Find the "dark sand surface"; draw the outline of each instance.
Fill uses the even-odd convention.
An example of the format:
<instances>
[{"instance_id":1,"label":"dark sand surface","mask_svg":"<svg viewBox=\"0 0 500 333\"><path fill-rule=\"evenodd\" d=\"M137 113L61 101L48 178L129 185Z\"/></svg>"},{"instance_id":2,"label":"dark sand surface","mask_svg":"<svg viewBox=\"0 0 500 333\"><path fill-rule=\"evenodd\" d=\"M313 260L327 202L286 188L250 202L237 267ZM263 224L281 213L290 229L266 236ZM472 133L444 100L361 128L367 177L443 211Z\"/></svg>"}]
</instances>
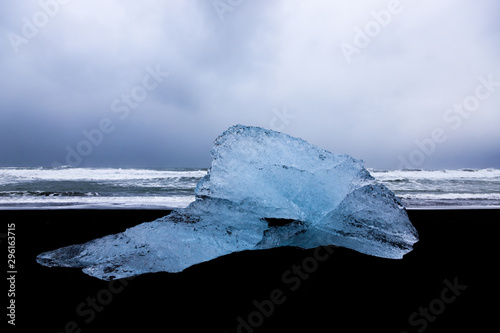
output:
<instances>
[{"instance_id":1,"label":"dark sand surface","mask_svg":"<svg viewBox=\"0 0 500 333\"><path fill-rule=\"evenodd\" d=\"M420 235L420 241L403 260L383 259L361 254L347 249L330 247L333 253L321 252L322 262L314 259L315 251L291 248L235 253L188 269L178 274L160 273L143 275L128 281L117 280L111 284L85 275L77 268L48 268L37 264L35 258L39 253L122 231L128 227L166 215L169 211L119 210L49 210L43 211L0 211L1 233L6 233L8 223L16 222L16 324L14 332L111 332L136 331L140 328L149 332L435 332L460 332L470 327L477 331L496 331L498 327L498 226L500 222L500 210L409 210L410 218ZM3 304L7 304L8 284L4 283ZM6 240L2 238L2 251L7 262ZM4 322L8 320L5 309Z\"/></svg>"}]
</instances>

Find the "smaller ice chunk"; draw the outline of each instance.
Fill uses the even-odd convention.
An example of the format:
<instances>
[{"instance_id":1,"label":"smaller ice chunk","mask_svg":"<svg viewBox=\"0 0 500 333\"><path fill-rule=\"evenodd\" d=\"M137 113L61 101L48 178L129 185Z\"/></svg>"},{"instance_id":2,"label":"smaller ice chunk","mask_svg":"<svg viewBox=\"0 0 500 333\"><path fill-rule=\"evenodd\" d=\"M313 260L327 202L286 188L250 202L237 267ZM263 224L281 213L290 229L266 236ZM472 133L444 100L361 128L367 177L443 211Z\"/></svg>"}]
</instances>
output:
<instances>
[{"instance_id":1,"label":"smaller ice chunk","mask_svg":"<svg viewBox=\"0 0 500 333\"><path fill-rule=\"evenodd\" d=\"M233 252L255 249L267 249L282 246L313 248L323 245L334 245L346 247L366 254L388 258L402 258L418 240L418 234L410 222L405 209L397 197L383 185L378 184L364 167L363 162L346 155L337 155L285 134L261 128L237 125L230 128L217 138L211 153L213 160L209 171L196 187L196 200L186 208L174 210L170 215L149 223L144 223L118 234L40 254L37 259L39 263L48 266L81 267L86 274L107 280L160 271L179 272L195 264L207 261Z\"/></svg>"}]
</instances>

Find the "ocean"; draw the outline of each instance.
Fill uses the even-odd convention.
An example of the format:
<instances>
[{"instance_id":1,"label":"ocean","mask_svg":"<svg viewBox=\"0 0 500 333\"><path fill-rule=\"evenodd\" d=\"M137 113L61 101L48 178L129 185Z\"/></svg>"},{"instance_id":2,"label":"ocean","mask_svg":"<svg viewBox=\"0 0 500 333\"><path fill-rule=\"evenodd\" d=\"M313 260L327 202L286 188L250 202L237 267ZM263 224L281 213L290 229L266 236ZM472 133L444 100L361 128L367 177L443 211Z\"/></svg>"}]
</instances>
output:
<instances>
[{"instance_id":1,"label":"ocean","mask_svg":"<svg viewBox=\"0 0 500 333\"><path fill-rule=\"evenodd\" d=\"M25 209L170 209L187 207L194 199L194 190L198 182L206 173L208 169L177 168L131 169L109 168L74 168L70 167L48 168L4 167L0 169L0 210ZM496 169L423 170L392 170L368 169L375 178L394 192L408 209L496 208L500 208L500 170Z\"/></svg>"}]
</instances>

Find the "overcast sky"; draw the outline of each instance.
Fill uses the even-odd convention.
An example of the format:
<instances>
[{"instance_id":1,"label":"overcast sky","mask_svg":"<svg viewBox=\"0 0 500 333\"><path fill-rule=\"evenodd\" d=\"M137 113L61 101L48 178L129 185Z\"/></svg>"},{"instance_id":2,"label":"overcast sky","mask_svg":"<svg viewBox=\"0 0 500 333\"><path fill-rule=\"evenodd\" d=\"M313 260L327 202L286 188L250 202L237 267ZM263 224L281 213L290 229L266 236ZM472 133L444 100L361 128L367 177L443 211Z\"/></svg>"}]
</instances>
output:
<instances>
[{"instance_id":1,"label":"overcast sky","mask_svg":"<svg viewBox=\"0 0 500 333\"><path fill-rule=\"evenodd\" d=\"M294 0L175 0L112 1L43 0L4 2L0 16L0 166L49 166L54 165L136 167L209 167L212 140L234 123L275 129L302 138L334 153L345 153L364 160L369 168L500 168L500 4L497 0L344 1Z\"/></svg>"}]
</instances>

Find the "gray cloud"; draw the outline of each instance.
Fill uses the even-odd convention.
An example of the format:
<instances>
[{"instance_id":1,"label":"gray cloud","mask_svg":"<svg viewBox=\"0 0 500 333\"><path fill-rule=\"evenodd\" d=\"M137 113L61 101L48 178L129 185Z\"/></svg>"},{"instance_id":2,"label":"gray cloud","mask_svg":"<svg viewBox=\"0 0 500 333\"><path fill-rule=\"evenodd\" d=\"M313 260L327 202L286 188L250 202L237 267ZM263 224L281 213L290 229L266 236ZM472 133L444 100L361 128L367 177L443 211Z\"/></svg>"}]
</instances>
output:
<instances>
[{"instance_id":1,"label":"gray cloud","mask_svg":"<svg viewBox=\"0 0 500 333\"><path fill-rule=\"evenodd\" d=\"M237 1L220 17L212 1L95 1L58 3L54 0L44 0L47 21L43 25L44 11L37 2L15 3L4 6L0 19L0 66L3 76L0 86L0 165L50 165L53 161L66 165L67 147L76 150L82 140L89 140L83 133L98 129L101 121L108 119L113 127L80 163L85 166L208 166L211 142L227 127L237 123L267 127L278 126L285 132L305 139L333 152L346 153L364 159L369 167L397 168L402 158L414 161L413 166L427 168L500 167L500 111L500 85L456 126L457 121L444 118L446 110L474 95L480 77L500 82L497 12L500 8L496 1L439 2L399 0L398 13L383 21L392 1L360 1L353 3L322 1ZM435 129L442 129L447 140L437 142L429 154L418 145L429 141ZM144 89L144 82L153 84L148 67L170 73L152 89ZM128 108L127 114L112 109L113 102L134 94L140 101L132 99L133 107L122 102L120 106ZM358 49L346 58L341 47L346 44ZM284 108L295 117L283 120L276 115ZM25 21L34 23L37 18L40 26L31 31ZM356 47L356 41L367 45ZM358 28L366 35L360 37Z\"/></svg>"}]
</instances>

